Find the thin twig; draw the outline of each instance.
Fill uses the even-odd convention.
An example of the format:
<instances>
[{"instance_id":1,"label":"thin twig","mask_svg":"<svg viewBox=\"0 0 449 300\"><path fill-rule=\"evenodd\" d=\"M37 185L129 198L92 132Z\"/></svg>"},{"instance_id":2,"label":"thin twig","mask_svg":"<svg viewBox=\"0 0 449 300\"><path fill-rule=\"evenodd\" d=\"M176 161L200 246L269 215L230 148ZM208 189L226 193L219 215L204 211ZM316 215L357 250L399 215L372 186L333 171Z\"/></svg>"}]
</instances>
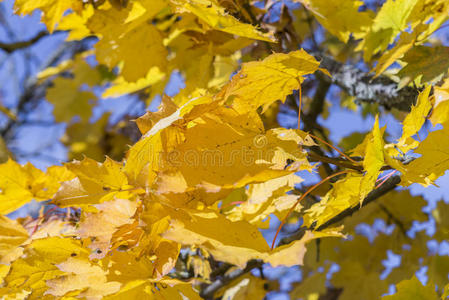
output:
<instances>
[{"instance_id":1,"label":"thin twig","mask_svg":"<svg viewBox=\"0 0 449 300\"><path fill-rule=\"evenodd\" d=\"M300 129L301 117L302 100L302 94L301 83L298 79L299 87L298 95L299 93L298 99L299 97L298 110L298 129Z\"/></svg>"},{"instance_id":2,"label":"thin twig","mask_svg":"<svg viewBox=\"0 0 449 300\"><path fill-rule=\"evenodd\" d=\"M23 49L31 46L38 42L41 39L49 35L49 33L45 30L39 32L33 37L32 38L25 41L22 41L10 43L4 43L0 42L0 49L8 53L11 53L17 50Z\"/></svg>"},{"instance_id":3,"label":"thin twig","mask_svg":"<svg viewBox=\"0 0 449 300\"><path fill-rule=\"evenodd\" d=\"M316 136L309 133L307 134L311 136L311 137L321 142L330 147L336 151L341 155L351 162L356 163L356 161L351 158L340 150L334 146L322 139Z\"/></svg>"},{"instance_id":4,"label":"thin twig","mask_svg":"<svg viewBox=\"0 0 449 300\"><path fill-rule=\"evenodd\" d=\"M250 260L244 269L238 269L229 273L222 277L218 279L211 284L202 289L200 293L200 296L205 299L212 299L215 292L221 288L225 286L232 281L246 274L252 270L259 267L263 265L263 261L259 260Z\"/></svg>"},{"instance_id":5,"label":"thin twig","mask_svg":"<svg viewBox=\"0 0 449 300\"><path fill-rule=\"evenodd\" d=\"M273 249L275 244L276 239L282 228L285 223L290 215L299 203L310 193L318 187L324 183L335 177L345 174L349 172L348 170L343 170L345 171L338 172L329 176L325 178L308 189L305 193L301 195L295 203L289 210L279 226L274 237L272 242L271 249Z\"/></svg>"},{"instance_id":6,"label":"thin twig","mask_svg":"<svg viewBox=\"0 0 449 300\"><path fill-rule=\"evenodd\" d=\"M308 24L311 36L312 43L313 45L317 51L319 50L319 46L316 40L315 35L315 31L313 28L313 23L312 25L313 18L307 9L304 6L304 10L306 15L306 21Z\"/></svg>"},{"instance_id":7,"label":"thin twig","mask_svg":"<svg viewBox=\"0 0 449 300\"><path fill-rule=\"evenodd\" d=\"M314 152L308 152L308 156L310 161L313 162L321 162L335 165L344 168L346 168L354 170L361 172L363 171L363 166L359 164L355 164L347 160L344 160L339 158L335 158L323 155L320 155Z\"/></svg>"},{"instance_id":8,"label":"thin twig","mask_svg":"<svg viewBox=\"0 0 449 300\"><path fill-rule=\"evenodd\" d=\"M312 120L315 122L320 114L323 112L325 101L327 93L328 92L331 85L330 81L325 79L318 73L316 76L319 82L312 100L309 110L307 114L310 118Z\"/></svg>"},{"instance_id":9,"label":"thin twig","mask_svg":"<svg viewBox=\"0 0 449 300\"><path fill-rule=\"evenodd\" d=\"M27 112L27 105L38 99L43 98L46 90L50 83L49 81L41 84L38 81L36 77L29 77L26 82L23 92L18 101L15 111L17 116L19 117ZM68 53L71 56L84 50L84 40L82 41L70 42L66 42L61 45L42 67L41 69L44 69L55 64ZM0 129L0 135L7 141L11 139L12 137L13 128L21 124L20 118L18 121L10 120Z\"/></svg>"}]
</instances>

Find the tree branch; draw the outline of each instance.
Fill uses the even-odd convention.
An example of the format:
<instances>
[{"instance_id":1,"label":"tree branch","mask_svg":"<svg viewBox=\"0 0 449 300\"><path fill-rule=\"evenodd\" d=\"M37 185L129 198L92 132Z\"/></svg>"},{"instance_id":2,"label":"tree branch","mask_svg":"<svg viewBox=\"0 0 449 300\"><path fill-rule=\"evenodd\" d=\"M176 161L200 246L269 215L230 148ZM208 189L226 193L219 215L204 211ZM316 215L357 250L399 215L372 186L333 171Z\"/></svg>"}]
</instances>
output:
<instances>
[{"instance_id":1,"label":"tree branch","mask_svg":"<svg viewBox=\"0 0 449 300\"><path fill-rule=\"evenodd\" d=\"M0 42L0 49L1 49L8 53L11 53L17 50L19 50L33 45L37 42L42 38L48 36L48 31L44 30L36 34L35 36L28 40L24 41L9 43L4 43Z\"/></svg>"},{"instance_id":2,"label":"tree branch","mask_svg":"<svg viewBox=\"0 0 449 300\"><path fill-rule=\"evenodd\" d=\"M252 270L260 267L263 265L263 261L259 260L250 260L244 269L238 269L231 272L225 275L204 288L200 291L200 296L205 299L213 299L214 293L234 280L246 274Z\"/></svg>"},{"instance_id":3,"label":"tree branch","mask_svg":"<svg viewBox=\"0 0 449 300\"><path fill-rule=\"evenodd\" d=\"M18 119L16 120L9 119L6 123L0 130L0 135L7 141L11 138L14 127L21 125L24 121L19 117L28 111L27 106L36 100L43 98L45 95L46 90L52 82L48 80L43 83L39 83L37 77L29 77L26 82L23 92L19 99L16 107L14 111ZM67 42L63 43L43 66L41 69L44 69L57 63L66 56L73 57L76 53L80 53L86 49L85 41L90 38L81 41Z\"/></svg>"},{"instance_id":4,"label":"tree branch","mask_svg":"<svg viewBox=\"0 0 449 300\"><path fill-rule=\"evenodd\" d=\"M311 228L301 227L298 231L291 235L282 239L278 245L283 245L291 243L293 241L301 239L305 233L309 229L313 229L317 231L321 231L343 220L347 217L351 215L359 210L363 207L372 202L394 189L400 182L400 176L394 176L389 178L385 183L378 188L370 192L367 196L363 201L362 205L357 205L353 207L348 208L318 227L319 228Z\"/></svg>"},{"instance_id":5,"label":"tree branch","mask_svg":"<svg viewBox=\"0 0 449 300\"><path fill-rule=\"evenodd\" d=\"M321 66L329 71L332 75L331 82L337 85L350 95L356 97L358 101L362 101L370 103L376 103L388 109L395 108L402 111L410 111L412 104L415 103L419 90L408 86L398 90L398 84L388 77L384 76L379 76L375 78L373 74L368 74L352 65L343 64L326 55L320 54L314 54L321 62Z\"/></svg>"},{"instance_id":6,"label":"tree branch","mask_svg":"<svg viewBox=\"0 0 449 300\"><path fill-rule=\"evenodd\" d=\"M399 176L395 176L390 178L380 187L370 192L361 205L357 205L354 207L349 208L343 211L314 230L321 231L343 220L359 210L363 207L379 198L394 189L401 181ZM263 265L263 261L257 260L250 260L244 269L240 269L232 272L215 281L209 285L205 286L200 293L200 296L206 299L212 299L214 293L235 279L251 271L252 269L257 268ZM296 240L300 240L308 229L305 227L301 227L296 233L281 240L279 245L284 245Z\"/></svg>"},{"instance_id":7,"label":"tree branch","mask_svg":"<svg viewBox=\"0 0 449 300\"><path fill-rule=\"evenodd\" d=\"M363 166L361 165L355 165L349 161L347 160L340 159L318 154L318 153L314 152L310 151L312 152L308 152L308 158L309 156L311 162L321 162L329 164L332 164L341 167L355 170L361 172L363 171Z\"/></svg>"},{"instance_id":8,"label":"tree branch","mask_svg":"<svg viewBox=\"0 0 449 300\"><path fill-rule=\"evenodd\" d=\"M335 165L344 168L352 169L361 172L364 170L362 165L357 165L345 159L339 158L329 157L329 156L317 154L316 152L308 152L308 156L310 161L313 162L321 162ZM403 162L410 163L408 162L412 160L416 159L412 157L411 160L409 159L407 160L399 158L394 158L404 163L402 164L406 164ZM394 169L390 166L386 165L381 168L381 171L391 170ZM353 158L353 159L357 161L361 160L361 159L357 157Z\"/></svg>"},{"instance_id":9,"label":"tree branch","mask_svg":"<svg viewBox=\"0 0 449 300\"><path fill-rule=\"evenodd\" d=\"M322 111L326 94L331 84L324 83L323 85L321 80L316 89L315 94L312 100L311 107L311 113L309 110L309 114L303 114L302 119L304 126L303 130L311 132L316 131L323 137L326 142L329 142L324 130L316 121L318 114ZM299 104L295 99L294 94L288 95L286 103L294 110L298 112L300 111ZM325 155L323 151L320 147L316 146L312 146L310 149L318 155L323 156ZM323 166L328 176L334 172L327 162L323 162ZM302 92L305 95L311 86L304 85ZM329 147L327 147L329 151L333 150Z\"/></svg>"},{"instance_id":10,"label":"tree branch","mask_svg":"<svg viewBox=\"0 0 449 300\"><path fill-rule=\"evenodd\" d=\"M320 74L317 74L318 84L307 115L308 115L315 123L318 117L323 111L325 100L326 95L331 85L331 82L325 78Z\"/></svg>"}]
</instances>

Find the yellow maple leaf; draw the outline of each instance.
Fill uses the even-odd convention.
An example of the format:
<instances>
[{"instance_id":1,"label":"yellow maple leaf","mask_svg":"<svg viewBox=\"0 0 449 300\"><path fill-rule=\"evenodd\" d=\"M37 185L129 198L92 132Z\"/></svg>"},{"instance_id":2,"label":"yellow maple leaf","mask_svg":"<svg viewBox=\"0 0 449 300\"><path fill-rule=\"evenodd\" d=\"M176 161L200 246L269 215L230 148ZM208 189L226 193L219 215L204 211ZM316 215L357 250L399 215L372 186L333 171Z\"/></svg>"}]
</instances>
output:
<instances>
[{"instance_id":1,"label":"yellow maple leaf","mask_svg":"<svg viewBox=\"0 0 449 300\"><path fill-rule=\"evenodd\" d=\"M178 109L178 107L173 101L170 97L164 94L162 97L161 104L156 112L148 112L136 120L136 123L141 133L144 135L157 123L161 120L169 116L175 114Z\"/></svg>"},{"instance_id":2,"label":"yellow maple leaf","mask_svg":"<svg viewBox=\"0 0 449 300\"><path fill-rule=\"evenodd\" d=\"M379 76L382 73L391 65L397 60L404 56L405 53L413 47L416 40L418 32L414 31L414 33L402 32L398 42L394 47L383 54L380 58L376 66L373 70L375 72L375 76Z\"/></svg>"},{"instance_id":3,"label":"yellow maple leaf","mask_svg":"<svg viewBox=\"0 0 449 300\"><path fill-rule=\"evenodd\" d=\"M430 120L433 125L445 123L448 119L449 115L449 79L446 79L441 86L434 86L434 97L435 101L432 114L431 113Z\"/></svg>"},{"instance_id":4,"label":"yellow maple leaf","mask_svg":"<svg viewBox=\"0 0 449 300\"><path fill-rule=\"evenodd\" d=\"M285 97L300 87L301 82L304 80L303 76L314 73L319 67L319 62L305 51L303 49L286 54L280 53L273 54L261 61L245 63L239 73L234 76L229 84L224 87L221 92L222 97L232 102L233 107L239 112L250 111L262 106L264 111L274 102L277 100L285 101Z\"/></svg>"},{"instance_id":5,"label":"yellow maple leaf","mask_svg":"<svg viewBox=\"0 0 449 300\"><path fill-rule=\"evenodd\" d=\"M267 290L268 280L257 277L253 275L246 275L241 277L233 284L229 286L227 290L225 290L222 299L233 300L244 300L248 298L248 295L251 295L251 300L262 300L266 296ZM218 292L213 296L218 297L222 296Z\"/></svg>"},{"instance_id":6,"label":"yellow maple leaf","mask_svg":"<svg viewBox=\"0 0 449 300\"><path fill-rule=\"evenodd\" d=\"M417 134L423 125L432 106L430 101L429 96L432 86L428 85L424 91L419 94L416 105L412 105L411 111L405 118L403 122L403 130L402 135L397 144L397 146L401 148L403 152L406 152L412 148L416 147L416 141L411 138L413 135Z\"/></svg>"},{"instance_id":7,"label":"yellow maple leaf","mask_svg":"<svg viewBox=\"0 0 449 300\"><path fill-rule=\"evenodd\" d=\"M311 241L317 239L327 237L345 237L341 232L342 227L338 228L329 228L325 230L319 232L315 231L306 231L302 238L298 240L294 241L289 244L283 245L276 248L270 253L264 254L260 258L269 263L274 267L279 266L288 266L303 265L304 263L303 259L306 252L307 251L306 244Z\"/></svg>"},{"instance_id":8,"label":"yellow maple leaf","mask_svg":"<svg viewBox=\"0 0 449 300\"><path fill-rule=\"evenodd\" d=\"M167 65L167 56L168 52L163 43L163 39L164 33L157 29L149 20L167 5L164 1L144 1L143 3L135 2L122 9L107 5L95 11L87 22L87 26L92 32L100 37L100 41L95 46L97 60L110 68L114 68L121 62L121 74L126 81L133 82L145 77L152 67L156 67L163 72Z\"/></svg>"},{"instance_id":9,"label":"yellow maple leaf","mask_svg":"<svg viewBox=\"0 0 449 300\"><path fill-rule=\"evenodd\" d=\"M181 192L201 187L212 192L225 188L235 188L243 186L249 183L261 182L291 173L298 170L313 170L311 166L306 159L306 154L299 147L301 138L294 130L282 132L274 129L266 132L256 131L252 128L241 126L237 122L234 127L229 124L212 119L213 115L209 118L201 117L206 123L197 125L186 130L184 135L185 141L165 155L170 159L166 167L160 170L158 179L159 191L164 192ZM250 113L244 118L237 114L226 114L227 119L236 118L247 120L253 118ZM286 163L290 160L294 162L290 169ZM220 135L215 134L220 131Z\"/></svg>"},{"instance_id":10,"label":"yellow maple leaf","mask_svg":"<svg viewBox=\"0 0 449 300\"><path fill-rule=\"evenodd\" d=\"M193 289L190 282L185 282L178 280L166 278L159 280L150 280L140 279L129 282L124 286L123 286L118 293L104 297L104 299L109 300L134 299L144 297L150 300L166 299L175 300L185 300L186 298L190 300L199 300L203 299L199 296L198 292Z\"/></svg>"},{"instance_id":11,"label":"yellow maple leaf","mask_svg":"<svg viewBox=\"0 0 449 300\"><path fill-rule=\"evenodd\" d=\"M430 283L425 286L419 281L415 275L411 279L407 280L403 280L396 285L397 291L395 294L382 297L383 300L392 300L413 299L417 299L436 300L440 299L437 294L434 286Z\"/></svg>"},{"instance_id":12,"label":"yellow maple leaf","mask_svg":"<svg viewBox=\"0 0 449 300\"><path fill-rule=\"evenodd\" d=\"M333 276L331 281L333 285L337 286L343 289L341 295L342 299L350 299L355 296L358 299L379 299L380 296L388 291L388 286L387 282L380 279L378 271L368 270L359 262L355 261L346 260L341 263L342 270ZM360 251L358 248L356 252Z\"/></svg>"},{"instance_id":13,"label":"yellow maple leaf","mask_svg":"<svg viewBox=\"0 0 449 300\"><path fill-rule=\"evenodd\" d=\"M384 150L383 131L380 130L379 125L378 116L376 116L375 123L371 134L371 138L366 145L365 153L363 163L363 167L366 172L361 182L359 193L359 199L361 205L363 200L374 187L377 179L379 175L380 171L384 164Z\"/></svg>"},{"instance_id":14,"label":"yellow maple leaf","mask_svg":"<svg viewBox=\"0 0 449 300\"><path fill-rule=\"evenodd\" d=\"M18 258L22 253L23 249L19 248L29 237L28 232L16 221L10 219L0 214L0 264L8 264L12 261Z\"/></svg>"},{"instance_id":15,"label":"yellow maple leaf","mask_svg":"<svg viewBox=\"0 0 449 300\"><path fill-rule=\"evenodd\" d=\"M162 71L166 69L167 61L166 57L168 53L162 42L163 36L156 27L150 24L145 24L128 32L116 40L111 40L103 39L95 45L97 58L99 62L103 63L111 68L115 67L120 61L123 61L123 66L120 73L126 81L134 82L146 76L150 69L157 67ZM115 49L111 54L111 47Z\"/></svg>"},{"instance_id":16,"label":"yellow maple leaf","mask_svg":"<svg viewBox=\"0 0 449 300\"><path fill-rule=\"evenodd\" d=\"M171 127L171 125L181 120L185 114L189 113L195 106L209 103L212 99L208 96L192 98L173 112L172 108L169 109L165 106L173 106L171 101L166 97L160 108L161 114L155 114L160 116L155 123L147 117L155 116L152 114L147 115L138 121L139 127L145 133L139 141L128 151L125 166L125 171L129 178L131 183L137 184L144 188L151 186L156 178L156 172L160 169L161 157L163 153L167 153L173 146L178 144L182 138L182 134L178 127Z\"/></svg>"},{"instance_id":17,"label":"yellow maple leaf","mask_svg":"<svg viewBox=\"0 0 449 300\"><path fill-rule=\"evenodd\" d=\"M400 170L402 174L402 182L407 186L413 183L419 183L425 186L433 183L437 179L444 174L447 169L449 169L449 154L447 150L449 146L449 122L443 123L443 129L430 132L426 139L420 143L418 147L415 149L415 153L421 154L421 158L420 156L407 165L403 166Z\"/></svg>"},{"instance_id":18,"label":"yellow maple leaf","mask_svg":"<svg viewBox=\"0 0 449 300\"><path fill-rule=\"evenodd\" d=\"M206 88L213 75L213 65L214 59L217 54L214 50L213 43L207 39L210 36L214 36L214 40L217 40L217 43L227 37L224 33L218 32L212 32L208 34L199 35L198 39L205 40L200 45L191 41L191 38L186 34L179 34L173 37L168 46L176 51L176 57L170 60L170 68L174 68L182 70L183 76L185 80L185 88L180 92L186 95L188 95L197 89ZM196 60L195 64L190 63ZM230 78L228 77L226 81Z\"/></svg>"},{"instance_id":19,"label":"yellow maple leaf","mask_svg":"<svg viewBox=\"0 0 449 300\"><path fill-rule=\"evenodd\" d=\"M80 122L74 123L67 127L65 134L61 139L65 146L67 146L70 151L68 156L69 160L78 159L82 159L86 156L94 160L101 161L107 155L114 159L119 159L123 157L123 153L130 148L127 145L131 144L131 140L121 132L121 123L115 125L111 128L108 123L110 119L110 113L106 113L95 122L91 123Z\"/></svg>"},{"instance_id":20,"label":"yellow maple leaf","mask_svg":"<svg viewBox=\"0 0 449 300\"><path fill-rule=\"evenodd\" d=\"M172 279L166 277L156 276L154 258L154 254L147 250L148 241L143 240L144 244L136 249L131 249L127 251L116 251L111 255L106 256L101 262L103 266L107 266L109 272L107 275L108 282L117 282L121 284L120 290L115 293L103 298L106 299L131 299L144 296L149 299L178 299L182 300L181 294L183 294L191 299L198 299L198 294L191 287L191 282L185 282ZM161 247L161 251L167 251L163 243L157 247ZM142 251L148 255L140 255L134 250ZM167 256L170 254L161 252L159 257ZM177 256L177 252L171 263L172 268Z\"/></svg>"},{"instance_id":21,"label":"yellow maple leaf","mask_svg":"<svg viewBox=\"0 0 449 300\"><path fill-rule=\"evenodd\" d=\"M125 169L133 180L137 180L142 187L151 186L157 177L157 188L159 192L182 192L202 188L214 193L221 189L240 187L252 182L258 182L288 174L296 170L312 170L312 166L307 162L305 154L298 146L311 143L306 134L300 131L281 129L274 129L264 133L260 118L254 111L241 114L230 108L220 106L219 101L210 102L210 98L206 96L190 100L178 109L166 100L163 104L160 111L156 113L149 113L137 121L140 129L145 133L142 139L129 150ZM287 160L294 160L292 167L286 170ZM220 172L215 171L216 166L220 166Z\"/></svg>"},{"instance_id":22,"label":"yellow maple leaf","mask_svg":"<svg viewBox=\"0 0 449 300\"><path fill-rule=\"evenodd\" d=\"M82 11L83 7L82 1L74 0L35 0L31 1L23 0L15 0L14 7L17 13L23 15L27 14L31 14L34 10L39 9L42 11L42 20L46 25L50 33L53 32L56 25L60 20L65 12L70 9L79 13Z\"/></svg>"},{"instance_id":23,"label":"yellow maple leaf","mask_svg":"<svg viewBox=\"0 0 449 300\"><path fill-rule=\"evenodd\" d=\"M430 46L417 45L408 52L405 55L401 60L406 64L396 75L402 79L398 88L401 88L414 80L418 80L421 82L426 83L439 82L447 73L449 65L445 58L449 55L449 51L448 47L440 46L428 47Z\"/></svg>"},{"instance_id":24,"label":"yellow maple leaf","mask_svg":"<svg viewBox=\"0 0 449 300\"><path fill-rule=\"evenodd\" d=\"M10 272L4 279L8 286L8 290L4 292L14 294L14 292L30 291L32 298L36 299L42 297L47 290L46 280L52 279L64 274L55 265L63 262L72 257L77 257L87 259L88 251L82 247L79 241L70 238L48 237L49 238L35 240L30 244L25 247L23 257L12 262Z\"/></svg>"},{"instance_id":25,"label":"yellow maple leaf","mask_svg":"<svg viewBox=\"0 0 449 300\"><path fill-rule=\"evenodd\" d=\"M76 161L65 164L66 168L75 174L76 178L62 183L61 187L54 197L52 203L61 207L80 206L85 206L89 204L95 204L110 200L115 197L127 199L130 198L133 191L138 192L132 186L128 185L128 180L125 174L122 170L122 165L107 157L103 164L97 162L91 159L87 158L81 161Z\"/></svg>"},{"instance_id":26,"label":"yellow maple leaf","mask_svg":"<svg viewBox=\"0 0 449 300\"><path fill-rule=\"evenodd\" d=\"M234 55L228 56L215 56L213 63L214 72L213 76L208 83L208 88L218 87L222 87L229 79L232 75L238 68L239 64L238 63L241 58L240 52L238 50Z\"/></svg>"},{"instance_id":27,"label":"yellow maple leaf","mask_svg":"<svg viewBox=\"0 0 449 300\"><path fill-rule=\"evenodd\" d=\"M106 277L107 273L100 266L91 264L88 260L75 257L70 257L65 261L54 265L64 274L48 280L45 282L49 288L43 295L52 295L58 297L64 296L69 293L71 296L84 297L87 299L100 299L107 295L117 292L120 288L121 284L115 281L109 282Z\"/></svg>"},{"instance_id":28,"label":"yellow maple leaf","mask_svg":"<svg viewBox=\"0 0 449 300\"><path fill-rule=\"evenodd\" d=\"M371 59L372 55L379 51L385 50L388 46L394 40L397 35L407 27L412 12L415 7L420 1L416 0L389 0L384 3L374 19L373 25L366 33L363 38L362 42L358 45L357 50L364 50L364 58L367 62Z\"/></svg>"},{"instance_id":29,"label":"yellow maple leaf","mask_svg":"<svg viewBox=\"0 0 449 300\"><path fill-rule=\"evenodd\" d=\"M304 217L304 226L311 226L316 222L316 227L318 227L337 215L341 212L350 207L353 207L360 204L360 199L363 175L359 174L351 173L344 178L333 184L333 188L321 199L321 201L315 204L309 209L305 211Z\"/></svg>"},{"instance_id":30,"label":"yellow maple leaf","mask_svg":"<svg viewBox=\"0 0 449 300\"><path fill-rule=\"evenodd\" d=\"M87 121L91 115L92 109L89 101L97 99L94 93L87 91L80 91L78 85L71 79L61 78L59 77L54 80L54 85L47 90L47 100L54 105L53 113L57 122L70 122L74 116L80 116L82 120Z\"/></svg>"},{"instance_id":31,"label":"yellow maple leaf","mask_svg":"<svg viewBox=\"0 0 449 300\"><path fill-rule=\"evenodd\" d=\"M407 24L408 19L414 7L418 1L414 0L388 0L382 5L381 9L377 15L375 19L374 28L391 28L397 32L401 31Z\"/></svg>"},{"instance_id":32,"label":"yellow maple leaf","mask_svg":"<svg viewBox=\"0 0 449 300\"><path fill-rule=\"evenodd\" d=\"M0 187L1 191L0 198L0 213L5 214L10 213L28 202L34 197L30 189L30 178L25 170L17 163L10 158L6 163L0 165ZM42 176L44 175L42 171Z\"/></svg>"},{"instance_id":33,"label":"yellow maple leaf","mask_svg":"<svg viewBox=\"0 0 449 300\"><path fill-rule=\"evenodd\" d=\"M115 199L107 202L95 205L94 206L98 212L86 213L78 225L76 232L76 234L82 238L91 238L91 242L88 247L93 250L90 258L103 258L112 249L120 245L111 245L111 240L115 232L117 232L121 226L133 223L134 219L132 218L136 211L137 207L137 202L125 199Z\"/></svg>"},{"instance_id":34,"label":"yellow maple leaf","mask_svg":"<svg viewBox=\"0 0 449 300\"><path fill-rule=\"evenodd\" d=\"M140 243L140 247L144 248L147 255L154 257L152 260L154 269L152 276L157 278L161 278L170 272L175 266L181 247L179 243L167 239L160 236L169 228L170 220L170 216L166 216L154 222L153 222L146 227L146 234ZM155 214L151 206L146 213Z\"/></svg>"},{"instance_id":35,"label":"yellow maple leaf","mask_svg":"<svg viewBox=\"0 0 449 300\"><path fill-rule=\"evenodd\" d=\"M363 167L366 174L350 173L344 178L336 182L333 187L324 197L319 203L314 204L311 208L307 210L304 216L304 222L307 226L311 226L315 221L317 227L323 224L330 219L336 216L341 212L348 208L361 204L365 198L374 187L381 169L385 162L384 151L383 130L379 129L378 117L376 117L372 132L366 135L364 141L353 150L353 153L364 157Z\"/></svg>"},{"instance_id":36,"label":"yellow maple leaf","mask_svg":"<svg viewBox=\"0 0 449 300\"><path fill-rule=\"evenodd\" d=\"M416 24L420 24L427 23L428 26L426 30L421 33L422 40L426 39L445 22L447 21L447 16L449 12L449 2L442 0L426 0L422 1L418 1L410 15L412 27ZM432 23L427 21L432 20Z\"/></svg>"},{"instance_id":37,"label":"yellow maple leaf","mask_svg":"<svg viewBox=\"0 0 449 300\"><path fill-rule=\"evenodd\" d=\"M168 239L173 240L184 245L194 245L202 247L211 253L216 259L237 265L242 269L249 259L260 259L271 264L274 267L282 265L287 266L302 264L302 259L306 251L305 244L312 239L329 236L342 236L338 231L333 229L323 232L308 232L302 239L280 247L271 252L267 243L256 227L245 221L232 222L222 215L212 211L206 212L191 212L191 220L185 220L173 219L170 223L170 227L162 236Z\"/></svg>"},{"instance_id":38,"label":"yellow maple leaf","mask_svg":"<svg viewBox=\"0 0 449 300\"><path fill-rule=\"evenodd\" d=\"M82 14L75 13L71 13L64 15L58 24L57 29L60 30L65 30L69 32L66 40L68 41L81 40L91 35L90 31L86 25L88 19L93 15L94 11L94 7L89 5L90 6L85 7L81 13Z\"/></svg>"},{"instance_id":39,"label":"yellow maple leaf","mask_svg":"<svg viewBox=\"0 0 449 300\"><path fill-rule=\"evenodd\" d=\"M449 79L446 79L441 86L434 86L434 99L435 101L432 114L431 113L430 120L433 125L445 123L449 119Z\"/></svg>"},{"instance_id":40,"label":"yellow maple leaf","mask_svg":"<svg viewBox=\"0 0 449 300\"><path fill-rule=\"evenodd\" d=\"M267 243L256 227L244 221L231 222L224 216L211 211L211 212L198 213L193 216L191 221L171 220L169 229L161 235L167 239L172 240L184 245L195 245L203 247L209 251L216 259L234 264L240 267L244 267L249 259L257 258L262 253L268 252L269 248Z\"/></svg>"},{"instance_id":41,"label":"yellow maple leaf","mask_svg":"<svg viewBox=\"0 0 449 300\"><path fill-rule=\"evenodd\" d=\"M370 14L367 12L360 12L359 8L363 3L363 1L354 1L338 0L334 1L320 0L294 0L300 2L313 13L319 22L331 33L338 37L342 42L346 43L348 40L350 35L360 33L366 30L371 25L372 21Z\"/></svg>"},{"instance_id":42,"label":"yellow maple leaf","mask_svg":"<svg viewBox=\"0 0 449 300\"><path fill-rule=\"evenodd\" d=\"M126 81L124 77L120 76L111 82L111 86L106 89L102 94L102 98L113 98L121 96L127 94L131 94L145 89L162 81L166 78L166 74L160 71L159 67L152 67L148 72L145 77L143 77L134 82L130 82Z\"/></svg>"},{"instance_id":43,"label":"yellow maple leaf","mask_svg":"<svg viewBox=\"0 0 449 300\"><path fill-rule=\"evenodd\" d=\"M269 215L275 213L279 219L283 219L286 212L297 202L297 195L285 195L294 188L295 185L303 181L301 178L294 174L290 174L278 178L272 179L262 183L254 184L249 185L248 189L241 192L246 192L244 202L226 211L226 217L232 221L245 220L261 228L267 229L269 225ZM223 202L225 206L229 201L231 206L233 202L243 202L230 197L227 197L231 199ZM298 205L297 210L299 211L301 207Z\"/></svg>"},{"instance_id":44,"label":"yellow maple leaf","mask_svg":"<svg viewBox=\"0 0 449 300\"><path fill-rule=\"evenodd\" d=\"M51 198L60 186L60 182L73 178L73 175L63 167L54 166L49 168L46 174L29 163L23 166L10 159L5 163L0 165L0 187L1 191L0 198L0 214L7 214L19 208L33 199L37 201L44 201Z\"/></svg>"},{"instance_id":45,"label":"yellow maple leaf","mask_svg":"<svg viewBox=\"0 0 449 300\"><path fill-rule=\"evenodd\" d=\"M178 12L189 12L194 14L202 21L214 29L244 37L266 41L273 43L274 39L271 35L262 33L250 24L246 24L241 22L226 12L224 8L215 0L210 0L206 1L202 0L170 0Z\"/></svg>"},{"instance_id":46,"label":"yellow maple leaf","mask_svg":"<svg viewBox=\"0 0 449 300\"><path fill-rule=\"evenodd\" d=\"M85 89L85 85L92 87L100 83L102 79L97 68L91 67L85 60L87 55L83 55L78 55L75 59L62 62L58 67L50 67L39 74L39 78L43 79L61 72L70 70L73 75L73 78L56 77L53 81L53 85L46 90L46 97L48 101L54 105L53 113L57 122L70 122L74 116L79 116L85 122L87 122L92 112L92 101L98 99L93 92Z\"/></svg>"}]
</instances>

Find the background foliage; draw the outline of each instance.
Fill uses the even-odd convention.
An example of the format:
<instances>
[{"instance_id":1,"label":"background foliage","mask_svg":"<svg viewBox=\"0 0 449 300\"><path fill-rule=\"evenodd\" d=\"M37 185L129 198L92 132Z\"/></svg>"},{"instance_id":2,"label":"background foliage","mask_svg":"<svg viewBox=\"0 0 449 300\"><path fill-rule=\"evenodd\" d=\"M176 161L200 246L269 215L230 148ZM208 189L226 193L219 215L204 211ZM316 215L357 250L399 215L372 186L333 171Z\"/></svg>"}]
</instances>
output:
<instances>
[{"instance_id":1,"label":"background foliage","mask_svg":"<svg viewBox=\"0 0 449 300\"><path fill-rule=\"evenodd\" d=\"M130 299L139 297L158 299L446 299L449 295L448 204L435 199L445 195L449 162L449 66L446 30L449 6L446 0L329 1L319 0L263 1L179 0L20 0L1 2L1 94L0 111L0 295L5 299Z\"/></svg>"}]
</instances>

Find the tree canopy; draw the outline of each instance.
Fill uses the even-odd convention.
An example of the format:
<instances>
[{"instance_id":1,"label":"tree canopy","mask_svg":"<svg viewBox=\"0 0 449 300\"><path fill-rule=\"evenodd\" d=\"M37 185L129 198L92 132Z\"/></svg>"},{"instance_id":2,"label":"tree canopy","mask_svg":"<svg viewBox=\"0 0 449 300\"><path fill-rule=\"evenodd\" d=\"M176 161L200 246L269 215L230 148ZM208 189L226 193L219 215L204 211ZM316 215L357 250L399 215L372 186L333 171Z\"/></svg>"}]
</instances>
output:
<instances>
[{"instance_id":1,"label":"tree canopy","mask_svg":"<svg viewBox=\"0 0 449 300\"><path fill-rule=\"evenodd\" d=\"M412 186L434 187L449 168L449 52L444 36L449 18L448 0L288 0L284 1L210 0L16 0L6 13L39 17L45 28L29 38L17 38L5 17L0 18L3 30L16 39L0 44L5 56L23 53L25 75L17 99L0 102L0 297L7 299L272 299L407 299L446 299L449 295L449 256L444 252L449 236L449 203L426 201L426 197L412 192ZM67 154L67 160L44 168L28 163L16 141L28 142L21 134L33 125L63 128L60 140ZM57 43L47 61L27 70L38 44L49 44L52 37ZM112 112L99 108L123 102L128 104L119 118L111 117ZM38 203L39 213L16 217L17 212L26 212L30 203ZM352 132L337 138L331 136L343 124ZM332 119L342 112L359 117L359 122L349 118ZM52 107L51 116L38 120L45 107ZM30 155L46 158L44 149ZM362 122L369 123L370 131L360 130Z\"/></svg>"}]
</instances>

